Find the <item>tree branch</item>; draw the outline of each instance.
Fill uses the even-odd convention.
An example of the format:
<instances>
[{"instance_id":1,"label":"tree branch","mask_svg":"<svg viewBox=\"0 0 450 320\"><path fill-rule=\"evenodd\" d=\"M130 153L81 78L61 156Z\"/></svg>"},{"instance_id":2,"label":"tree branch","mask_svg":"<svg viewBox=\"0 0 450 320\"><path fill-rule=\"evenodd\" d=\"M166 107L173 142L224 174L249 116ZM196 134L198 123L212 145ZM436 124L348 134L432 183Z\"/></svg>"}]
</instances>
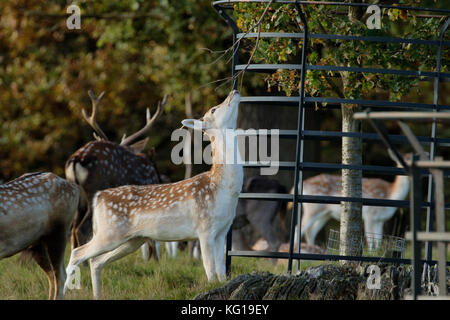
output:
<instances>
[{"instance_id":1,"label":"tree branch","mask_svg":"<svg viewBox=\"0 0 450 320\"><path fill-rule=\"evenodd\" d=\"M327 77L325 77L325 79L327 83L336 94L337 94L339 98L344 98L344 94L342 88L339 87L331 78ZM318 28L319 28L321 33L324 34L328 34L328 33L323 26L319 20L318 24ZM333 47L333 42L329 39L324 39L325 41L326 46L330 48ZM302 4L302 9L308 19L310 16L307 10L306 11L304 7ZM334 61L335 65L337 65L336 61Z\"/></svg>"}]
</instances>

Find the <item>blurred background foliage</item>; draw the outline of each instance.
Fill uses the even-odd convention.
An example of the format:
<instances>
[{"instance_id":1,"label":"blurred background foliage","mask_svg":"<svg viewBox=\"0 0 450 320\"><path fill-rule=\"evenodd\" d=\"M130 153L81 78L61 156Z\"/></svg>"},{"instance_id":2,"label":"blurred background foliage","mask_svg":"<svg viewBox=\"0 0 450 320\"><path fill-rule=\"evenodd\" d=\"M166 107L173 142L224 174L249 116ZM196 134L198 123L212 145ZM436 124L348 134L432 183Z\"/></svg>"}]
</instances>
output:
<instances>
[{"instance_id":1,"label":"blurred background foliage","mask_svg":"<svg viewBox=\"0 0 450 320\"><path fill-rule=\"evenodd\" d=\"M231 45L231 31L212 8L210 1L167 0L151 1L140 0L124 1L64 1L19 0L1 2L0 13L0 180L6 181L31 171L51 171L63 176L65 161L73 152L92 139L92 131L80 116L82 107L90 112L90 102L87 92L91 88L97 95L102 91L107 91L100 105L98 122L111 141L120 141L121 135L133 133L145 124L145 109L155 110L158 102L166 93L170 96L166 111L151 130L149 147L156 148L156 160L160 171L176 179L184 175L184 166L174 166L170 161L170 149L177 142L170 142L170 133L181 126L180 121L185 118L185 98L189 94L193 109L193 116L199 116L225 96L231 87L224 85L216 90L217 84L207 84L230 74L231 65L224 62L212 63L218 55L206 49L221 50ZM81 8L81 30L69 30L66 26L66 9L72 3Z\"/></svg>"},{"instance_id":2,"label":"blurred background foliage","mask_svg":"<svg viewBox=\"0 0 450 320\"><path fill-rule=\"evenodd\" d=\"M148 149L155 147L158 169L175 181L184 177L184 167L174 165L170 160L171 149L177 143L169 141L172 131L181 126L180 121L186 117L185 110L186 98L191 97L194 118L200 116L212 106L220 102L230 89L229 82L222 86L211 82L228 77L232 71L228 55L215 62L222 53L213 51L225 50L232 45L231 30L212 8L210 0L191 1L187 0L113 0L48 1L38 0L2 1L0 8L0 179L6 181L31 171L52 171L63 176L64 163L73 152L92 139L92 130L81 118L81 108L91 109L87 90L92 89L97 95L102 91L106 91L100 107L98 122L111 140L118 141L125 132L129 134L141 128L145 122L145 108L155 110L157 103L166 93L170 95L167 110L152 128ZM278 89L278 83L268 88L268 78L246 72L245 77L244 94L286 94ZM329 130L340 130L339 111L319 108L315 112L314 129ZM340 162L340 144L335 141L321 141L313 161ZM370 144L364 150L364 164L392 165L382 145ZM432 103L433 83L420 81L403 101ZM69 30L66 26L66 7L76 3L81 9L81 30ZM273 45L281 59L289 60L292 55L292 44L283 41ZM448 81L441 84L441 103L450 106L449 85ZM448 1L426 0L419 5L438 8L449 8ZM253 47L250 42L241 46L245 62ZM439 126L438 136L450 137L450 127ZM416 134L429 135L429 126L414 127ZM288 117L296 122L295 111L287 110ZM389 100L389 95L377 92L378 99ZM269 48L267 41L261 41L261 51ZM389 129L391 133L401 133L394 124ZM204 166L195 166L194 173L204 170ZM250 20L255 17L255 12L247 11ZM403 30L392 27L393 35ZM404 20L398 17L391 27ZM422 39L435 38L424 33ZM314 59L314 51L307 58Z\"/></svg>"}]
</instances>

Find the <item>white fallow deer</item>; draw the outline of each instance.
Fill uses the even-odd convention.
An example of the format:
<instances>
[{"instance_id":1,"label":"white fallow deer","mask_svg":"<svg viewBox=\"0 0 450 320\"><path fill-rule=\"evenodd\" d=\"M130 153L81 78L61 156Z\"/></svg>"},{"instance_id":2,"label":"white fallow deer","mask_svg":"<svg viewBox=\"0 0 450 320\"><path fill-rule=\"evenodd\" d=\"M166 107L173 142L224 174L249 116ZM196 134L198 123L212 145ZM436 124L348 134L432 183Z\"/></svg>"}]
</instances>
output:
<instances>
[{"instance_id":1,"label":"white fallow deer","mask_svg":"<svg viewBox=\"0 0 450 320\"><path fill-rule=\"evenodd\" d=\"M63 299L63 287L65 279L64 258L65 249L73 219L77 210L86 204L81 196L81 191L78 186L51 173L33 173L24 175L10 182L0 185L0 259L11 256L19 252L25 252L30 254L47 275L49 283L49 299Z\"/></svg>"},{"instance_id":2,"label":"white fallow deer","mask_svg":"<svg viewBox=\"0 0 450 320\"><path fill-rule=\"evenodd\" d=\"M316 236L329 220L333 218L339 221L340 219L341 208L339 204L313 203L303 203L301 230L308 244L314 245ZM366 198L399 200L403 200L407 197L410 186L409 176L405 175L397 175L395 179L392 183L378 178L362 178L362 196ZM366 238L369 249L377 248L379 246L383 232L383 226L386 221L393 217L398 208L394 207L363 206L362 213ZM342 177L339 175L327 174L322 174L306 179L303 184L303 195L323 195L340 197L342 188ZM390 150L388 150L392 159L396 161ZM398 162L396 167L402 167ZM297 243L298 239L296 234L295 238Z\"/></svg>"},{"instance_id":3,"label":"white fallow deer","mask_svg":"<svg viewBox=\"0 0 450 320\"><path fill-rule=\"evenodd\" d=\"M104 95L103 91L97 98L93 92L88 91L92 104L92 112L89 117L83 108L82 112L83 118L94 130L95 141L91 141L79 149L67 159L65 170L66 178L82 187L85 192L89 204L91 204L95 193L101 190L130 184L143 185L158 183L162 182L153 159L142 152L149 139L144 137L149 133L152 126L160 115L167 101L167 95L158 105L156 113L152 116L147 108L146 124L143 128L128 137L124 135L120 144L110 141L97 123L96 119L100 101ZM92 235L92 225L90 205L88 210L77 213L72 231L72 249L88 242ZM148 246L143 247L143 253L148 252ZM143 140L136 142L139 138Z\"/></svg>"},{"instance_id":4,"label":"white fallow deer","mask_svg":"<svg viewBox=\"0 0 450 320\"><path fill-rule=\"evenodd\" d=\"M68 277L66 283L70 283L72 275L79 264L90 259L92 283L95 298L101 298L100 273L105 265L134 251L148 238L160 241L179 241L200 239L202 259L208 280L212 282L217 276L220 281L226 280L224 251L226 235L234 219L237 204L243 181L243 168L237 146L236 126L240 96L235 89L228 96L223 103L211 109L199 120L183 120L183 125L194 130L202 130L211 139L212 153L212 168L208 171L179 182L167 184L139 186L124 186L97 192L93 202L93 237L90 242L72 251L67 269ZM236 156L237 160L231 163L227 162L230 153Z\"/></svg>"}]
</instances>

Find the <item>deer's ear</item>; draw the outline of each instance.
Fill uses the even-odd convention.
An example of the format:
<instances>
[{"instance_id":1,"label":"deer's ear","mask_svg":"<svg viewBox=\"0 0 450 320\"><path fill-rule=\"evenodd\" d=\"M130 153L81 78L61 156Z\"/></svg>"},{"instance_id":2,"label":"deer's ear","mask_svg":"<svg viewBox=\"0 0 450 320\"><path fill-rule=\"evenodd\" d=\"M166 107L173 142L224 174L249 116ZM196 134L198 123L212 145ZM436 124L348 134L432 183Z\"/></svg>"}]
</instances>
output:
<instances>
[{"instance_id":1,"label":"deer's ear","mask_svg":"<svg viewBox=\"0 0 450 320\"><path fill-rule=\"evenodd\" d=\"M138 153L142 152L145 148L149 140L148 136L147 138L141 140L137 142L132 145L130 145L130 147L133 151L133 152L137 154Z\"/></svg>"},{"instance_id":2,"label":"deer's ear","mask_svg":"<svg viewBox=\"0 0 450 320\"><path fill-rule=\"evenodd\" d=\"M186 120L182 120L182 124L186 127L195 130L205 130L210 129L210 126L206 123L204 121L193 119L184 119Z\"/></svg>"}]
</instances>

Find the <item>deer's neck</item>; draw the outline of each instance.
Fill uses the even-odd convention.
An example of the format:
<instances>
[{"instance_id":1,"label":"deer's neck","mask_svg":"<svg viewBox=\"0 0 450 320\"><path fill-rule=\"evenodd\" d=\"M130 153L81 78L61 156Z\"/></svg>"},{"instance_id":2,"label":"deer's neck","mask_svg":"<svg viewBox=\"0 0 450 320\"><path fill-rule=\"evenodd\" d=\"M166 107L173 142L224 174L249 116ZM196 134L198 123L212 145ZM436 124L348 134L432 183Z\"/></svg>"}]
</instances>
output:
<instances>
[{"instance_id":1,"label":"deer's neck","mask_svg":"<svg viewBox=\"0 0 450 320\"><path fill-rule=\"evenodd\" d=\"M242 187L243 179L243 167L237 143L237 138L234 130L224 130L210 137L212 149L212 166L210 172L211 176L211 180L215 182L220 187L230 188L235 192L240 192Z\"/></svg>"},{"instance_id":2,"label":"deer's neck","mask_svg":"<svg viewBox=\"0 0 450 320\"><path fill-rule=\"evenodd\" d=\"M396 200L403 200L406 198L409 191L410 185L410 181L409 176L401 175L397 175L391 187L390 194L391 194L390 198Z\"/></svg>"}]
</instances>

